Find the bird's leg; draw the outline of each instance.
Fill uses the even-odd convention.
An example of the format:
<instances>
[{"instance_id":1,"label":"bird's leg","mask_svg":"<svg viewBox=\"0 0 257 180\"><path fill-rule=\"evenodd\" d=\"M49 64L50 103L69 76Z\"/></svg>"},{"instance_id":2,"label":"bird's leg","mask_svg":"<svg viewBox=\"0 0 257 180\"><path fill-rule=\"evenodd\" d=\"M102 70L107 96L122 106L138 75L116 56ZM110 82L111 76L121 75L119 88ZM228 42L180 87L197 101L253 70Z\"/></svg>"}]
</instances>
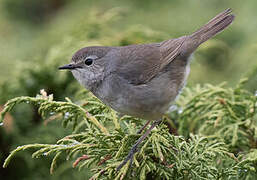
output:
<instances>
[{"instance_id":1,"label":"bird's leg","mask_svg":"<svg viewBox=\"0 0 257 180\"><path fill-rule=\"evenodd\" d=\"M130 164L132 164L134 154L137 152L138 148L138 147L143 140L148 136L152 129L158 125L163 120L161 119L157 120L155 120L151 126L137 141L132 147L127 156L123 161L117 168L118 172L130 159Z\"/></svg>"},{"instance_id":2,"label":"bird's leg","mask_svg":"<svg viewBox=\"0 0 257 180\"><path fill-rule=\"evenodd\" d=\"M151 120L148 120L142 128L141 126L141 128L137 133L137 134L141 134L143 130L147 127Z\"/></svg>"}]
</instances>

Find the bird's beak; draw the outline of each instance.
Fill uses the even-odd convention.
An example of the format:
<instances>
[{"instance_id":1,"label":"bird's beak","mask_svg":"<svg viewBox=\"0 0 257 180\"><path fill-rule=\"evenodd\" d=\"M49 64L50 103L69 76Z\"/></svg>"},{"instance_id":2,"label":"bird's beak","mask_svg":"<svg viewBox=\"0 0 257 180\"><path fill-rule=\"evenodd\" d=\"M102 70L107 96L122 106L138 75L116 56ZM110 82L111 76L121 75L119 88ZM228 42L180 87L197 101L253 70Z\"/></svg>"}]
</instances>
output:
<instances>
[{"instance_id":1,"label":"bird's beak","mask_svg":"<svg viewBox=\"0 0 257 180\"><path fill-rule=\"evenodd\" d=\"M80 68L82 67L75 64L66 64L68 65L61 66L57 69L61 70L66 69L70 70L78 68Z\"/></svg>"}]
</instances>

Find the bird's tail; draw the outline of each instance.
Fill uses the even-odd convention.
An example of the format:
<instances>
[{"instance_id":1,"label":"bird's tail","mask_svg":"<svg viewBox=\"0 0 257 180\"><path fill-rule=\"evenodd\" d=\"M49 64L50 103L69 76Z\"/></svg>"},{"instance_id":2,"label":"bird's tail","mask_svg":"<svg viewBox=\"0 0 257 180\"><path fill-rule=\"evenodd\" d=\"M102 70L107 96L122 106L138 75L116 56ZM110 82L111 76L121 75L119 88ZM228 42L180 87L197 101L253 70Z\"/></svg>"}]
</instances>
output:
<instances>
[{"instance_id":1,"label":"bird's tail","mask_svg":"<svg viewBox=\"0 0 257 180\"><path fill-rule=\"evenodd\" d=\"M227 9L216 16L198 30L188 37L197 43L195 45L199 46L201 44L217 34L223 30L230 25L233 21L235 17L232 13L231 15L232 10L231 9Z\"/></svg>"},{"instance_id":2,"label":"bird's tail","mask_svg":"<svg viewBox=\"0 0 257 180\"><path fill-rule=\"evenodd\" d=\"M172 39L165 41L161 43L161 52L164 58L163 59L164 63L162 64L162 68L163 67L168 64L178 55L184 56L187 57L191 55L197 48L199 45L206 41L220 32L230 25L233 21L235 17L232 13L231 9L228 9L223 12L219 14L212 19L206 24L196 31L190 35L181 37L176 39Z\"/></svg>"}]
</instances>

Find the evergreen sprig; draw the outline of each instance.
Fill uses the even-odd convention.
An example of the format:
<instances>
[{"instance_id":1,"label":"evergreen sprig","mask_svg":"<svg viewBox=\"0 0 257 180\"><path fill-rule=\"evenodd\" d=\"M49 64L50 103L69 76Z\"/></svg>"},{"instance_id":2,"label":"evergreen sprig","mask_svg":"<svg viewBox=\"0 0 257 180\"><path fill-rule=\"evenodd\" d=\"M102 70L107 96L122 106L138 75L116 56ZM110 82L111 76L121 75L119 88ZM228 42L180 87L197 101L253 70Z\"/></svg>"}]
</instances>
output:
<instances>
[{"instance_id":1,"label":"evergreen sprig","mask_svg":"<svg viewBox=\"0 0 257 180\"><path fill-rule=\"evenodd\" d=\"M51 95L47 96L46 92L43 90L41 90L41 95L37 95L36 97L30 97L24 96L15 98L8 101L5 105L5 107L1 114L0 119L0 121L2 121L6 113L14 108L15 105L22 103L33 104L39 107L38 110L39 114L44 118L48 117L49 115L53 115L57 113L62 113L64 118L63 119L63 124L65 128L69 122L73 122L73 129L77 126L79 118L80 119L84 119L89 121L95 125L97 127L103 132L108 135L108 130L94 117L90 115L87 111L80 106L76 104L72 103L70 99L66 98L67 102L61 102L53 101L53 95Z\"/></svg>"},{"instance_id":2,"label":"evergreen sprig","mask_svg":"<svg viewBox=\"0 0 257 180\"><path fill-rule=\"evenodd\" d=\"M172 135L169 128L165 122L153 130L135 155L131 168L129 162L117 173L116 168L126 156L133 144L141 136L136 133L142 124L142 120L137 119L127 116L119 117L116 112L104 105L95 97L87 91L83 91L79 96L81 100L75 104L68 99L64 102L54 101L52 95L48 96L43 90L36 98L28 97L21 97L15 98L7 102L5 108L1 114L1 118L16 105L23 102L27 103L31 103L39 107L39 112L43 118L54 117L54 114L62 114L65 127L69 122L73 122L73 134L67 136L61 139L54 144L34 144L21 146L12 151L4 163L4 167L6 167L14 155L21 150L34 149L33 158L53 155L50 171L52 173L57 165L57 160L61 157L65 155L67 160L74 159L73 167L80 169L85 167L90 169L93 174L92 179L202 179L228 179L251 178L256 176L256 164L257 160L256 155L256 131L257 127L256 118L256 96L246 91L242 87L242 82L235 89L225 88L222 86L217 86L207 85L185 90L177 104L183 108L182 112L176 111L177 115L177 120L173 122L172 128L179 129L179 135ZM239 128L234 128L236 124Z\"/></svg>"},{"instance_id":3,"label":"evergreen sprig","mask_svg":"<svg viewBox=\"0 0 257 180\"><path fill-rule=\"evenodd\" d=\"M221 137L230 148L236 152L249 149L250 148L257 148L257 115L257 96L255 96L241 87L247 81L243 79L235 89L229 88L224 88L224 84L217 86L210 85L208 84L203 87L198 87L196 92L185 91L185 93L195 94L184 101L179 103L180 105L185 104L184 109L179 118L181 135L182 134L186 135L190 133L199 133L203 135L214 136ZM185 97L189 97L191 95L185 95Z\"/></svg>"}]
</instances>

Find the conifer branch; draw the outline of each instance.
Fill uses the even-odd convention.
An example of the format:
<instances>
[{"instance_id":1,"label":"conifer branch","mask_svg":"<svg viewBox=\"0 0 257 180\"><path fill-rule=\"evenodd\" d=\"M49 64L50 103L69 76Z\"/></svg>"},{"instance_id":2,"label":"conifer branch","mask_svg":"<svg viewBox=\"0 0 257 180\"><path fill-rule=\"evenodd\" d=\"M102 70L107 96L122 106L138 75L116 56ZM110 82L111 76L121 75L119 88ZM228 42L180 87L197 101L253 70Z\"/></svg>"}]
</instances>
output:
<instances>
[{"instance_id":1,"label":"conifer branch","mask_svg":"<svg viewBox=\"0 0 257 180\"><path fill-rule=\"evenodd\" d=\"M53 101L53 96L48 96L43 92L35 98L29 97L20 97L9 100L0 116L3 118L6 112L11 111L15 105L25 102L39 106L39 112L45 119L50 115L63 114L65 126L72 121L74 129L74 134L69 135L57 141L56 144L34 144L21 146L12 151L6 160L3 166L6 167L12 158L20 151L34 149L33 158L48 156L53 156L50 170L51 174L57 166L57 162L61 155L74 160L73 167L80 169L86 167L90 169L94 174L91 179L127 179L135 178L146 179L150 174L152 177L170 179L174 178L199 179L236 179L246 176L242 172L246 172L252 173L256 172L256 144L257 140L255 135L257 120L256 115L257 101L257 97L246 91L239 85L234 89L226 88L222 85L218 86L206 85L190 89L186 89L177 103L178 109L167 116L166 119L170 120L169 116L177 117L172 122L172 129L178 129L178 135L173 135L164 123L153 130L135 155L131 169L128 162L118 173L116 168L126 156L132 145L140 137L136 133L142 124L142 121L128 116L118 117L116 113L87 92L85 92L80 105L72 103L68 98L66 102L61 102ZM250 152L244 151L251 148Z\"/></svg>"}]
</instances>

